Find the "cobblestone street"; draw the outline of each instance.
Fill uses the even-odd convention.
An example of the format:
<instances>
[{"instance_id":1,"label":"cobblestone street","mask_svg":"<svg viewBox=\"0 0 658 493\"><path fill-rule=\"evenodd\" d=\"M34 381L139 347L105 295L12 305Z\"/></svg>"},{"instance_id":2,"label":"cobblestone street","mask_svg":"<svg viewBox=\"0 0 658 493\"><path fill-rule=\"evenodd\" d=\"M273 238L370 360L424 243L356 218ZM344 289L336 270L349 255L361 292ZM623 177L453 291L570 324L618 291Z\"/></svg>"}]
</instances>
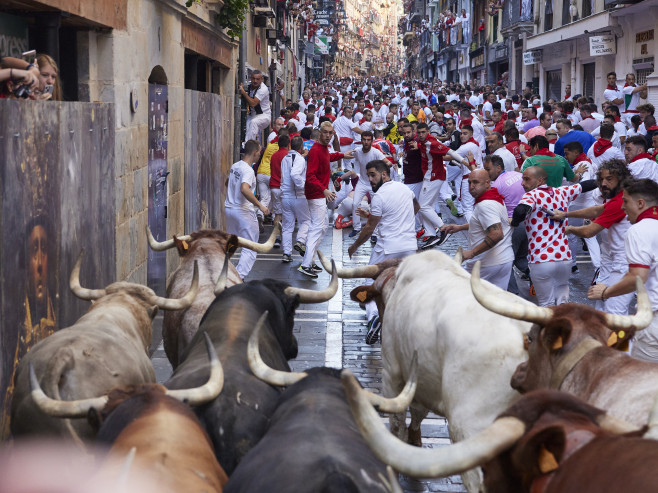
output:
<instances>
[{"instance_id":1,"label":"cobblestone street","mask_svg":"<svg viewBox=\"0 0 658 493\"><path fill-rule=\"evenodd\" d=\"M339 280L338 294L327 303L312 305L301 305L297 311L294 331L299 343L299 356L289 363L294 371L302 371L308 368L323 365L339 368L348 368L354 373L365 388L374 392L380 392L382 371L380 343L370 346L365 343L366 323L365 313L349 296L351 290L363 282L357 279ZM248 280L273 278L286 281L295 286L309 288L327 285L330 276L324 271L316 280L309 280L296 270L302 259L295 251L292 264L281 263L281 251L274 249L268 254L259 254ZM369 241L360 247L351 260L346 251L354 239L347 237L352 229L338 230L332 228L327 231L320 248L327 256L331 255L338 265L349 267L368 264L371 248ZM443 479L431 480L419 480L403 477L399 478L405 492L465 492L460 475ZM439 447L450 443L447 420L431 413L423 422L422 429L423 446L428 448ZM594 272L588 256L579 257L580 275L572 278L571 301L586 302L585 291ZM172 372L164 353L157 323L153 359L159 383L166 380ZM448 239L439 249L452 257L460 246L466 247L467 242L465 232L459 232ZM271 231L270 226L261 237L261 241L265 240ZM443 217L453 219L448 210L443 210ZM237 264L239 253L231 259ZM389 418L381 417L387 425Z\"/></svg>"}]
</instances>

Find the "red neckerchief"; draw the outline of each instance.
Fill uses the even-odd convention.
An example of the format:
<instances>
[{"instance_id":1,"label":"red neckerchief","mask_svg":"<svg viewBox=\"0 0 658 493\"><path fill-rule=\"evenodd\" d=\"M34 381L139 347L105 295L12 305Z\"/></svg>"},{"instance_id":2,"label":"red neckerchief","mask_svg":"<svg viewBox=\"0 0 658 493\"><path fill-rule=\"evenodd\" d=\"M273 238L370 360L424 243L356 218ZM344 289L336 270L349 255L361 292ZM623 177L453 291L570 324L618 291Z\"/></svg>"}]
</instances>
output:
<instances>
[{"instance_id":1,"label":"red neckerchief","mask_svg":"<svg viewBox=\"0 0 658 493\"><path fill-rule=\"evenodd\" d=\"M548 138L549 144L555 144L557 142L558 138L556 136L555 138L549 139Z\"/></svg>"},{"instance_id":2,"label":"red neckerchief","mask_svg":"<svg viewBox=\"0 0 658 493\"><path fill-rule=\"evenodd\" d=\"M470 119L462 119L460 122L459 127L460 129L464 126L462 125L472 125L472 118Z\"/></svg>"},{"instance_id":3,"label":"red neckerchief","mask_svg":"<svg viewBox=\"0 0 658 493\"><path fill-rule=\"evenodd\" d=\"M621 122L621 120L620 116L616 115L615 116L615 123L620 122Z\"/></svg>"},{"instance_id":4,"label":"red neckerchief","mask_svg":"<svg viewBox=\"0 0 658 493\"><path fill-rule=\"evenodd\" d=\"M571 95L572 94L569 93L565 94L564 100L567 100Z\"/></svg>"},{"instance_id":5,"label":"red neckerchief","mask_svg":"<svg viewBox=\"0 0 658 493\"><path fill-rule=\"evenodd\" d=\"M579 163L585 161L591 164L591 160L587 157L585 153L581 153L574 161L574 164Z\"/></svg>"},{"instance_id":6,"label":"red neckerchief","mask_svg":"<svg viewBox=\"0 0 658 493\"><path fill-rule=\"evenodd\" d=\"M505 205L504 201L504 197L499 193L496 187L492 187L486 191L479 197L475 199L475 205L485 200L493 200L498 202L502 205Z\"/></svg>"},{"instance_id":7,"label":"red neckerchief","mask_svg":"<svg viewBox=\"0 0 658 493\"><path fill-rule=\"evenodd\" d=\"M658 220L658 206L654 206L648 209L647 209L640 214L638 216L636 223L641 221L642 220L647 219L651 219Z\"/></svg>"},{"instance_id":8,"label":"red neckerchief","mask_svg":"<svg viewBox=\"0 0 658 493\"><path fill-rule=\"evenodd\" d=\"M278 143L278 136L277 136L269 143Z\"/></svg>"},{"instance_id":9,"label":"red neckerchief","mask_svg":"<svg viewBox=\"0 0 658 493\"><path fill-rule=\"evenodd\" d=\"M472 136L468 141L462 144L463 145L464 145L471 142L478 146L479 148L479 144Z\"/></svg>"},{"instance_id":10,"label":"red neckerchief","mask_svg":"<svg viewBox=\"0 0 658 493\"><path fill-rule=\"evenodd\" d=\"M600 138L595 142L593 150L595 157L599 157L601 155L608 149L612 147L612 143L611 141L606 139Z\"/></svg>"},{"instance_id":11,"label":"red neckerchief","mask_svg":"<svg viewBox=\"0 0 658 493\"><path fill-rule=\"evenodd\" d=\"M634 84L630 84L626 83L625 82L624 87L636 87L636 85Z\"/></svg>"},{"instance_id":12,"label":"red neckerchief","mask_svg":"<svg viewBox=\"0 0 658 493\"><path fill-rule=\"evenodd\" d=\"M543 185L536 188L536 189L544 191L550 195L552 198L554 195L554 188L547 185Z\"/></svg>"},{"instance_id":13,"label":"red neckerchief","mask_svg":"<svg viewBox=\"0 0 658 493\"><path fill-rule=\"evenodd\" d=\"M563 114L568 115L572 115L572 112L566 112Z\"/></svg>"},{"instance_id":14,"label":"red neckerchief","mask_svg":"<svg viewBox=\"0 0 658 493\"><path fill-rule=\"evenodd\" d=\"M307 120L305 124L306 126L313 125L314 122L313 121L309 121Z\"/></svg>"},{"instance_id":15,"label":"red neckerchief","mask_svg":"<svg viewBox=\"0 0 658 493\"><path fill-rule=\"evenodd\" d=\"M653 131L658 130L658 124L651 126L645 129L648 131Z\"/></svg>"},{"instance_id":16,"label":"red neckerchief","mask_svg":"<svg viewBox=\"0 0 658 493\"><path fill-rule=\"evenodd\" d=\"M608 84L607 87L607 89L618 91L618 88L616 86L612 86Z\"/></svg>"},{"instance_id":17,"label":"red neckerchief","mask_svg":"<svg viewBox=\"0 0 658 493\"><path fill-rule=\"evenodd\" d=\"M542 106L539 105L533 105L534 108L538 109Z\"/></svg>"},{"instance_id":18,"label":"red neckerchief","mask_svg":"<svg viewBox=\"0 0 658 493\"><path fill-rule=\"evenodd\" d=\"M361 125L365 122L366 122L365 116L364 118L363 118L359 120L359 125Z\"/></svg>"},{"instance_id":19,"label":"red neckerchief","mask_svg":"<svg viewBox=\"0 0 658 493\"><path fill-rule=\"evenodd\" d=\"M311 99L304 99L304 104L307 105L308 105L308 104L310 100Z\"/></svg>"},{"instance_id":20,"label":"red neckerchief","mask_svg":"<svg viewBox=\"0 0 658 493\"><path fill-rule=\"evenodd\" d=\"M583 120L590 119L594 119L594 117L590 115L585 117L584 116Z\"/></svg>"},{"instance_id":21,"label":"red neckerchief","mask_svg":"<svg viewBox=\"0 0 658 493\"><path fill-rule=\"evenodd\" d=\"M536 153L533 155L540 155L554 157L557 155L555 154L548 149L538 149Z\"/></svg>"},{"instance_id":22,"label":"red neckerchief","mask_svg":"<svg viewBox=\"0 0 658 493\"><path fill-rule=\"evenodd\" d=\"M298 116L299 111L297 110L298 111L294 111L291 117L291 119L293 119L298 120L297 116Z\"/></svg>"},{"instance_id":23,"label":"red neckerchief","mask_svg":"<svg viewBox=\"0 0 658 493\"><path fill-rule=\"evenodd\" d=\"M639 154L632 159L631 162L634 162L640 159L651 159L652 157L648 152L644 152L644 153Z\"/></svg>"}]
</instances>

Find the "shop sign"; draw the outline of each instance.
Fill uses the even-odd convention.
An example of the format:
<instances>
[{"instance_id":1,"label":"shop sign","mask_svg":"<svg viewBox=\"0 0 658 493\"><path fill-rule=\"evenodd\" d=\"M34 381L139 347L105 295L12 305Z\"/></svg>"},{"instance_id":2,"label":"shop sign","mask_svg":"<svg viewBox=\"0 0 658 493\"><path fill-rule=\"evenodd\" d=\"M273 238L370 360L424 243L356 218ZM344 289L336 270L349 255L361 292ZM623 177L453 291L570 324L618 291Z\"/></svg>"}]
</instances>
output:
<instances>
[{"instance_id":1,"label":"shop sign","mask_svg":"<svg viewBox=\"0 0 658 493\"><path fill-rule=\"evenodd\" d=\"M654 40L654 31L653 29L645 31L636 33L636 43L643 43Z\"/></svg>"},{"instance_id":2,"label":"shop sign","mask_svg":"<svg viewBox=\"0 0 658 493\"><path fill-rule=\"evenodd\" d=\"M484 65L485 61L484 58L484 54L481 54L476 56L471 59L471 68L478 67L476 66Z\"/></svg>"},{"instance_id":3,"label":"shop sign","mask_svg":"<svg viewBox=\"0 0 658 493\"><path fill-rule=\"evenodd\" d=\"M508 47L507 45L503 45L497 47L494 52L494 56L496 60L498 60L508 58Z\"/></svg>"},{"instance_id":4,"label":"shop sign","mask_svg":"<svg viewBox=\"0 0 658 493\"><path fill-rule=\"evenodd\" d=\"M329 54L329 43L326 36L315 36L315 54L325 55Z\"/></svg>"},{"instance_id":5,"label":"shop sign","mask_svg":"<svg viewBox=\"0 0 658 493\"><path fill-rule=\"evenodd\" d=\"M616 54L616 39L615 35L603 35L601 36L592 36L589 38L590 48L590 56L595 56Z\"/></svg>"},{"instance_id":6,"label":"shop sign","mask_svg":"<svg viewBox=\"0 0 658 493\"><path fill-rule=\"evenodd\" d=\"M26 19L12 15L0 13L0 56L8 56L20 58L22 53L29 50L28 31L28 24Z\"/></svg>"},{"instance_id":7,"label":"shop sign","mask_svg":"<svg viewBox=\"0 0 658 493\"><path fill-rule=\"evenodd\" d=\"M528 51L523 53L523 61L524 65L533 65L542 62L542 51Z\"/></svg>"}]
</instances>

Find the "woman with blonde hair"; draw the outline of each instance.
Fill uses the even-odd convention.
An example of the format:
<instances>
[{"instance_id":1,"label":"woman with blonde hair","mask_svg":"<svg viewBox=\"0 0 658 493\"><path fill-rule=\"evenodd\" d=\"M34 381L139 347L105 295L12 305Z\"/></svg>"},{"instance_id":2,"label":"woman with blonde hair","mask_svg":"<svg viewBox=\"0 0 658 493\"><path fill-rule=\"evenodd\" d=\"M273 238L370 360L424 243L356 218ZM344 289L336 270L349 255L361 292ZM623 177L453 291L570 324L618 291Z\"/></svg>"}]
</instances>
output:
<instances>
[{"instance_id":1,"label":"woman with blonde hair","mask_svg":"<svg viewBox=\"0 0 658 493\"><path fill-rule=\"evenodd\" d=\"M62 95L61 86L59 78L59 71L57 63L55 62L53 58L46 54L39 54L36 59L40 74L46 85L53 85L52 100L62 101Z\"/></svg>"}]
</instances>

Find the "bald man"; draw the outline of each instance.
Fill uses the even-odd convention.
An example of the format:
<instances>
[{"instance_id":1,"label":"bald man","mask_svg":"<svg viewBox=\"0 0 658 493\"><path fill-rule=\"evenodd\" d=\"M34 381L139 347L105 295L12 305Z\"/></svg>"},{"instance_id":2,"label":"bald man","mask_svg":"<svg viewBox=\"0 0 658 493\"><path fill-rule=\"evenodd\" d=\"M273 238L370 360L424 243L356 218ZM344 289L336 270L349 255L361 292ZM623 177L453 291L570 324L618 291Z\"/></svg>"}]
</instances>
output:
<instances>
[{"instance_id":1,"label":"bald man","mask_svg":"<svg viewBox=\"0 0 658 493\"><path fill-rule=\"evenodd\" d=\"M463 260L467 262L465 268L470 272L476 261L481 260L481 277L504 290L507 290L514 258L512 247L512 230L508 221L508 215L503 196L492 186L488 172L483 169L476 169L469 174L468 183L469 191L476 201L470 221L463 225L449 224L440 229L449 233L454 233L458 231L468 231L468 240L469 248L463 252Z\"/></svg>"}]
</instances>

